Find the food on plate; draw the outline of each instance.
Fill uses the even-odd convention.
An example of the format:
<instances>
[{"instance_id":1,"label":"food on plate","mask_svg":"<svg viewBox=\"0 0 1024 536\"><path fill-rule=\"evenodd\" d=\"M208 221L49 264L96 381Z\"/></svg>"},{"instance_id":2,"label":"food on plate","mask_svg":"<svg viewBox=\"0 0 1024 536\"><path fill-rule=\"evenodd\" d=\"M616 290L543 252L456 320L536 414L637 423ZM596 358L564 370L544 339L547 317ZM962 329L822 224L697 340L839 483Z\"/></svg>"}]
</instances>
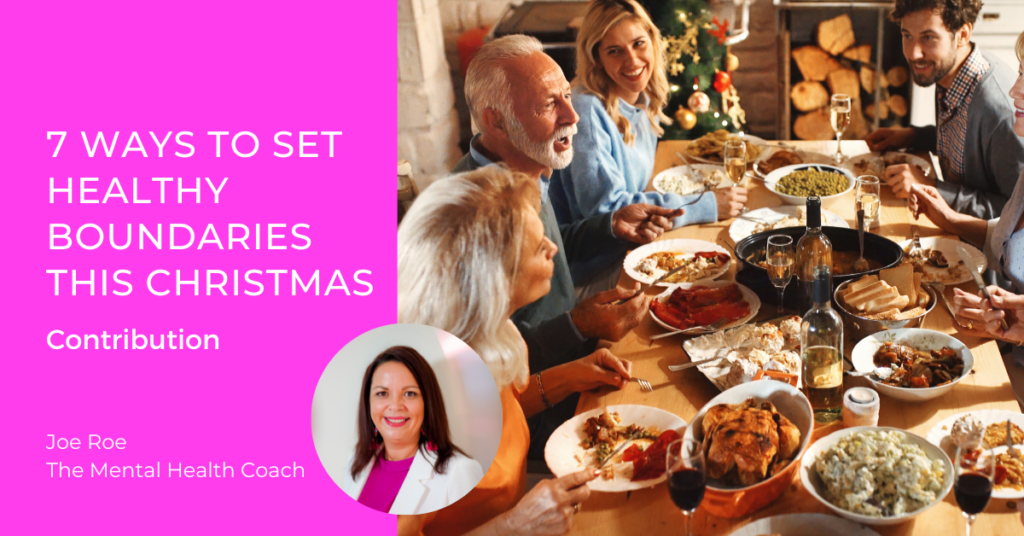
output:
<instances>
[{"instance_id":1,"label":"food on plate","mask_svg":"<svg viewBox=\"0 0 1024 536\"><path fill-rule=\"evenodd\" d=\"M953 264L940 250L932 248L920 248L914 249L911 243L904 250L903 264L912 266L915 272L921 274L921 282L941 282L958 280L968 273L962 258Z\"/></svg>"},{"instance_id":2,"label":"food on plate","mask_svg":"<svg viewBox=\"0 0 1024 536\"><path fill-rule=\"evenodd\" d=\"M903 164L908 164L912 165L919 170L922 175L927 175L930 170L920 165L918 158L913 155L909 155L905 153L897 152L889 152L882 156L885 165L888 166Z\"/></svg>"},{"instance_id":3,"label":"food on plate","mask_svg":"<svg viewBox=\"0 0 1024 536\"><path fill-rule=\"evenodd\" d=\"M985 430L983 440L983 445L987 448L991 448L999 446L1006 445L1006 420L989 425ZM1011 423L1012 444L1024 444L1024 432L1015 424Z\"/></svg>"},{"instance_id":4,"label":"food on plate","mask_svg":"<svg viewBox=\"0 0 1024 536\"><path fill-rule=\"evenodd\" d=\"M925 313L932 297L922 287L920 274L915 274L910 265L901 265L894 268L880 270L879 275L866 275L848 285L839 295L848 311L857 316L875 320L904 320L917 317Z\"/></svg>"},{"instance_id":5,"label":"food on plate","mask_svg":"<svg viewBox=\"0 0 1024 536\"><path fill-rule=\"evenodd\" d=\"M974 449L981 445L985 429L981 420L970 414L965 414L956 420L950 432L950 437L956 446L963 449Z\"/></svg>"},{"instance_id":6,"label":"food on plate","mask_svg":"<svg viewBox=\"0 0 1024 536\"><path fill-rule=\"evenodd\" d=\"M783 415L779 413L771 402L765 401L760 403L749 397L744 403L732 405L720 404L709 408L703 417L702 426L708 476L732 485L750 486L778 473L788 465L799 449L801 440L801 431Z\"/></svg>"},{"instance_id":7,"label":"food on plate","mask_svg":"<svg viewBox=\"0 0 1024 536\"><path fill-rule=\"evenodd\" d=\"M841 173L830 171L822 171L815 168L807 168L794 171L783 177L776 183L775 190L780 193L788 195L804 197L815 196L825 197L842 193L849 187L849 179Z\"/></svg>"},{"instance_id":8,"label":"food on plate","mask_svg":"<svg viewBox=\"0 0 1024 536\"><path fill-rule=\"evenodd\" d=\"M759 146L752 143L744 137L729 133L727 130L722 129L709 133L691 142L687 146L686 151L688 155L714 161L721 162L723 149L726 141L733 139L744 140L746 147L747 162L751 162L757 159L760 155L763 149Z\"/></svg>"},{"instance_id":9,"label":"food on plate","mask_svg":"<svg viewBox=\"0 0 1024 536\"><path fill-rule=\"evenodd\" d=\"M1003 452L996 455L995 460L996 464L994 477L993 479L995 488L1010 488L1016 490L1024 490L1024 460L1020 459L1023 455L1018 449L1015 453Z\"/></svg>"},{"instance_id":10,"label":"food on plate","mask_svg":"<svg viewBox=\"0 0 1024 536\"><path fill-rule=\"evenodd\" d=\"M583 439L579 445L588 450L594 467L600 465L624 442L632 438L633 443L627 447L602 469L602 477L606 480L614 479L616 473L623 473L632 468L630 480L637 481L660 477L665 471L665 462L667 446L672 442L680 438L678 432L671 430L660 432L654 427L645 427L633 424L622 427L618 413L609 413L605 410L600 415L588 418L583 425Z\"/></svg>"},{"instance_id":11,"label":"food on plate","mask_svg":"<svg viewBox=\"0 0 1024 536\"><path fill-rule=\"evenodd\" d=\"M699 170L695 170L695 176L685 176L665 175L660 178L660 185L661 189L667 192L675 193L681 195L687 195L700 192L706 189L714 189L727 180L728 176L722 170L715 170L710 175L704 173Z\"/></svg>"},{"instance_id":12,"label":"food on plate","mask_svg":"<svg viewBox=\"0 0 1024 536\"><path fill-rule=\"evenodd\" d=\"M775 324L768 322L758 325L748 324L695 338L685 343L684 347L692 360L716 358L720 360L697 366L721 390L752 381L760 370L774 370L799 377L802 367L798 353L801 318L793 315Z\"/></svg>"},{"instance_id":13,"label":"food on plate","mask_svg":"<svg viewBox=\"0 0 1024 536\"><path fill-rule=\"evenodd\" d=\"M687 266L665 280L666 283L677 283L698 281L713 276L717 271L730 262L731 258L728 254L716 251L692 253L664 251L660 251L642 259L635 269L639 272L655 279L672 270L682 265Z\"/></svg>"},{"instance_id":14,"label":"food on plate","mask_svg":"<svg viewBox=\"0 0 1024 536\"><path fill-rule=\"evenodd\" d=\"M833 275L848 275L854 273L853 266L854 262L860 257L858 252L832 251L832 271ZM761 248L756 250L748 256L746 260L750 263L761 268L767 269L767 261L765 255L765 248ZM881 268L881 263L872 259L865 259L868 261L870 270Z\"/></svg>"},{"instance_id":15,"label":"food on plate","mask_svg":"<svg viewBox=\"0 0 1024 536\"><path fill-rule=\"evenodd\" d=\"M869 155L864 157L859 158L855 157L852 162L852 167L855 175L871 175L881 177L884 173L885 166L883 158Z\"/></svg>"},{"instance_id":16,"label":"food on plate","mask_svg":"<svg viewBox=\"0 0 1024 536\"><path fill-rule=\"evenodd\" d=\"M782 218L771 223L763 221L756 223L752 234L789 227L802 227L806 226L806 207L799 207L797 211L796 215L786 215Z\"/></svg>"},{"instance_id":17,"label":"food on plate","mask_svg":"<svg viewBox=\"0 0 1024 536\"><path fill-rule=\"evenodd\" d=\"M821 453L815 461L815 469L825 486L825 499L844 510L872 517L890 517L914 512L936 501L946 478L944 465L941 460L929 458L922 448L908 439L906 435L897 431L867 430L849 434Z\"/></svg>"},{"instance_id":18,"label":"food on plate","mask_svg":"<svg viewBox=\"0 0 1024 536\"><path fill-rule=\"evenodd\" d=\"M763 174L767 174L782 167L804 163L803 159L799 154L794 151L786 150L779 150L763 161L758 163L758 171Z\"/></svg>"},{"instance_id":19,"label":"food on plate","mask_svg":"<svg viewBox=\"0 0 1024 536\"><path fill-rule=\"evenodd\" d=\"M925 388L941 386L962 377L964 369L964 361L955 351L947 347L938 350L922 351L908 345L891 342L884 342L872 357L876 368L874 374L880 382L891 386L909 388Z\"/></svg>"},{"instance_id":20,"label":"food on plate","mask_svg":"<svg viewBox=\"0 0 1024 536\"><path fill-rule=\"evenodd\" d=\"M729 323L750 315L750 304L746 302L741 291L735 282L721 287L711 288L703 286L694 286L688 289L676 288L665 302L655 300L651 305L652 312L665 323L682 330L698 326L708 326L725 317Z\"/></svg>"}]
</instances>

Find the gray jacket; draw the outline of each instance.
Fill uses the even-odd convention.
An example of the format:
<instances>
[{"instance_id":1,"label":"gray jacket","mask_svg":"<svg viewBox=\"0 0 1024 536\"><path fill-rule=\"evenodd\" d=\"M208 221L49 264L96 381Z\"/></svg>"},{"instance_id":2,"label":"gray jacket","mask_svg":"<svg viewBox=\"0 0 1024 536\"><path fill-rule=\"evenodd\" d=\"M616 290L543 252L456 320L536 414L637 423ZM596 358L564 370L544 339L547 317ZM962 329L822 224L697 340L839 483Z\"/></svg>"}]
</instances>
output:
<instances>
[{"instance_id":1,"label":"gray jacket","mask_svg":"<svg viewBox=\"0 0 1024 536\"><path fill-rule=\"evenodd\" d=\"M947 203L956 211L986 220L998 218L1013 191L1024 165L1024 140L1013 132L1014 106L1008 94L1017 77L1017 73L992 54L981 52L991 66L974 88L969 107L964 146L964 164L966 172L962 184L946 181L937 183L937 188ZM937 151L937 132L935 126L915 127L914 149Z\"/></svg>"}]
</instances>

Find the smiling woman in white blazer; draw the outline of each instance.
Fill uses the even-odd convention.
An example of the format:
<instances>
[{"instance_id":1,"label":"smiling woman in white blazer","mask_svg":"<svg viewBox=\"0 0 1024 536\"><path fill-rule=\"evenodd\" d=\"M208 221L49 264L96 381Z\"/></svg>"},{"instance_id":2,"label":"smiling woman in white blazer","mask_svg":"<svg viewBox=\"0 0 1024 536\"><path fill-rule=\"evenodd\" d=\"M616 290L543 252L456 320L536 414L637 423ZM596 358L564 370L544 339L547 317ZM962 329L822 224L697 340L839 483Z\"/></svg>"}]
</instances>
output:
<instances>
[{"instance_id":1,"label":"smiling woman in white blazer","mask_svg":"<svg viewBox=\"0 0 1024 536\"><path fill-rule=\"evenodd\" d=\"M413 348L397 346L384 351L368 366L363 379L358 412L358 444L348 463L349 470L344 473L342 488L347 494L366 506L393 514L408 515L430 513L453 503L473 489L484 475L480 465L452 443L442 394L435 375L426 360Z\"/></svg>"}]
</instances>

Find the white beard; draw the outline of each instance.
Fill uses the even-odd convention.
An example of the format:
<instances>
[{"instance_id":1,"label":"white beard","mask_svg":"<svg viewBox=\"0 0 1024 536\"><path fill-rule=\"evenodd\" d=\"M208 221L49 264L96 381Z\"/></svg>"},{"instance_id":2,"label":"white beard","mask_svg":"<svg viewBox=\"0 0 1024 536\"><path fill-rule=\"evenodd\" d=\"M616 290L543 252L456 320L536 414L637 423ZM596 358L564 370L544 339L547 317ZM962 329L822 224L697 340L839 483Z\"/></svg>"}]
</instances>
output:
<instances>
[{"instance_id":1,"label":"white beard","mask_svg":"<svg viewBox=\"0 0 1024 536\"><path fill-rule=\"evenodd\" d=\"M512 144L526 155L541 165L554 169L563 169L571 163L573 156L573 150L571 145L571 138L577 131L575 125L566 126L558 129L550 139L542 142L536 142L530 139L519 121L514 118L507 122L509 137ZM554 141L567 136L570 140L570 148L562 153L555 152Z\"/></svg>"}]
</instances>

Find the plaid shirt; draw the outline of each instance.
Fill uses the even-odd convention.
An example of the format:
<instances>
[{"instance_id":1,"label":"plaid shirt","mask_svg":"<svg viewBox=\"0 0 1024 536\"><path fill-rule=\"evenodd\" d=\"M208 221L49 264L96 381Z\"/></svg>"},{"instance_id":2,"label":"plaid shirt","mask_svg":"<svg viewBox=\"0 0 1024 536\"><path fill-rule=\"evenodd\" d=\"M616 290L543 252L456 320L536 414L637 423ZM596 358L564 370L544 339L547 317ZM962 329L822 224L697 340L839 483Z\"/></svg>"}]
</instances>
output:
<instances>
[{"instance_id":1,"label":"plaid shirt","mask_svg":"<svg viewBox=\"0 0 1024 536\"><path fill-rule=\"evenodd\" d=\"M968 118L967 115L973 91L978 82L991 66L982 55L978 47L974 46L972 51L959 70L952 84L948 89L936 84L936 93L938 117L937 134L937 151L945 179L960 184L965 173L964 164L964 148Z\"/></svg>"}]
</instances>

